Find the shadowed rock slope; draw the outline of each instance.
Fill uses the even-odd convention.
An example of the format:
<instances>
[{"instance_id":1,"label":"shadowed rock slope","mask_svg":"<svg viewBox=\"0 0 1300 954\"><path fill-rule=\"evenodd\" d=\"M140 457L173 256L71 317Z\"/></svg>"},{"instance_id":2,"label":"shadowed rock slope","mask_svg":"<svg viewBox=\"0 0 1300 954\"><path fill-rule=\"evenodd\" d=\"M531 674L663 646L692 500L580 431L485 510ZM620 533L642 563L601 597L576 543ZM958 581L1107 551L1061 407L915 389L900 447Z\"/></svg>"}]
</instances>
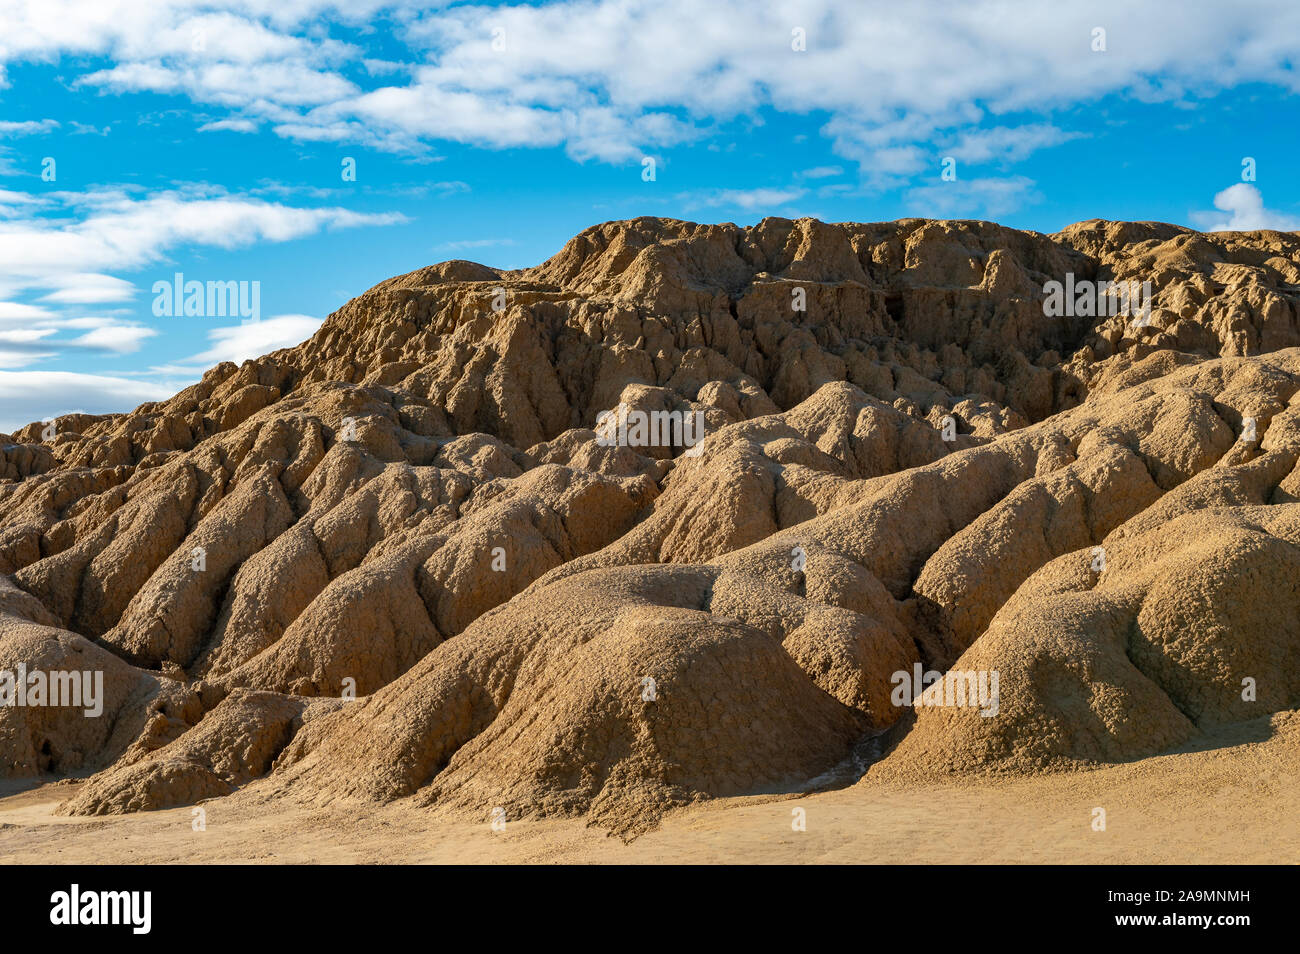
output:
<instances>
[{"instance_id":1,"label":"shadowed rock slope","mask_svg":"<svg viewBox=\"0 0 1300 954\"><path fill-rule=\"evenodd\" d=\"M1300 468L1300 238L1277 232L1202 234L1158 223L1083 222L1051 237L983 223L916 220L861 225L767 219L752 228L642 218L589 228L539 267L511 272L452 261L385 281L333 313L308 342L237 366L223 363L176 397L113 416L67 415L5 437L0 465L0 669L103 671L103 715L72 707L0 707L0 775L92 775L62 812L106 815L222 797L257 779L265 797L374 800L406 798L483 818L580 814L627 837L654 825L665 810L714 796L795 790L861 774L1027 773L1145 757L1188 742L1205 729L1300 706ZM1151 313L1046 315L1044 285L1072 282L1151 282ZM999 673L995 716L970 705L900 705L898 673Z\"/></svg>"}]
</instances>

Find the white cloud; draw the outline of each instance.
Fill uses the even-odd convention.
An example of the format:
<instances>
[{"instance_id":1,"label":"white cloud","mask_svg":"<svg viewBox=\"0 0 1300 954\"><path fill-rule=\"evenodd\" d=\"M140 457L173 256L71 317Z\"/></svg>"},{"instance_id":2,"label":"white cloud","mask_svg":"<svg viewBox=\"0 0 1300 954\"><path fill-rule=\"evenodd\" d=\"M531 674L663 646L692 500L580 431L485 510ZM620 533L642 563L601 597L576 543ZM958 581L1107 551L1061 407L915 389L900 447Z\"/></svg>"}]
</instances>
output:
<instances>
[{"instance_id":1,"label":"white cloud","mask_svg":"<svg viewBox=\"0 0 1300 954\"><path fill-rule=\"evenodd\" d=\"M339 207L302 208L196 186L139 197L126 189L48 193L38 203L9 202L10 214L0 221L0 328L24 333L0 340L0 366L19 367L72 351L119 355L133 353L158 332L142 324L110 317L87 317L75 307L130 301L138 292L133 284L107 272L138 269L165 261L180 248L208 247L233 248L294 239L325 230L406 222L400 213L359 213ZM280 322L253 334L272 334L293 324ZM247 332L237 332L228 345L234 347ZM36 302L6 300L25 296L36 296ZM60 337L57 332L83 332L75 337Z\"/></svg>"},{"instance_id":2,"label":"white cloud","mask_svg":"<svg viewBox=\"0 0 1300 954\"><path fill-rule=\"evenodd\" d=\"M132 322L115 322L109 321L69 341L66 346L119 354L128 354L138 351L143 341L158 334L157 330Z\"/></svg>"},{"instance_id":3,"label":"white cloud","mask_svg":"<svg viewBox=\"0 0 1300 954\"><path fill-rule=\"evenodd\" d=\"M312 316L290 314L271 317L260 321L213 329L207 334L212 347L185 360L182 364L206 368L224 361L240 362L267 354L278 349L297 345L315 333L323 320Z\"/></svg>"},{"instance_id":4,"label":"white cloud","mask_svg":"<svg viewBox=\"0 0 1300 954\"><path fill-rule=\"evenodd\" d=\"M199 127L199 132L212 131L229 131L243 133L254 133L259 129L258 124L252 120L237 118L230 118L206 123Z\"/></svg>"},{"instance_id":5,"label":"white cloud","mask_svg":"<svg viewBox=\"0 0 1300 954\"><path fill-rule=\"evenodd\" d=\"M1215 195L1213 204L1219 212L1193 212L1190 218L1206 232L1271 230L1282 231L1300 231L1300 217L1265 209L1262 195L1256 186L1243 182L1231 186ZM1223 213L1228 213L1228 218L1224 218Z\"/></svg>"},{"instance_id":6,"label":"white cloud","mask_svg":"<svg viewBox=\"0 0 1300 954\"><path fill-rule=\"evenodd\" d=\"M171 382L154 383L121 377L53 371L0 371L0 432L10 433L29 423L72 412L106 413L130 410L142 402L167 399L178 389Z\"/></svg>"},{"instance_id":7,"label":"white cloud","mask_svg":"<svg viewBox=\"0 0 1300 954\"><path fill-rule=\"evenodd\" d=\"M41 297L41 301L57 304L78 304L107 303L129 301L136 293L136 287L130 282L105 274L79 272L75 273L55 274L46 276L47 287L54 287L53 291Z\"/></svg>"},{"instance_id":8,"label":"white cloud","mask_svg":"<svg viewBox=\"0 0 1300 954\"><path fill-rule=\"evenodd\" d=\"M47 320L55 316L47 308L16 302L0 301L0 327L19 325L25 325L38 321Z\"/></svg>"},{"instance_id":9,"label":"white cloud","mask_svg":"<svg viewBox=\"0 0 1300 954\"><path fill-rule=\"evenodd\" d=\"M43 357L52 356L55 352L42 343L41 339L54 333L54 329L18 328L7 328L0 331L0 364L8 366L21 366Z\"/></svg>"},{"instance_id":10,"label":"white cloud","mask_svg":"<svg viewBox=\"0 0 1300 954\"><path fill-rule=\"evenodd\" d=\"M47 205L47 201L44 197L10 190L0 189L0 212L5 212L5 206L10 207L7 214L17 214L17 209L12 207L23 206L30 208Z\"/></svg>"},{"instance_id":11,"label":"white cloud","mask_svg":"<svg viewBox=\"0 0 1300 954\"><path fill-rule=\"evenodd\" d=\"M1083 137L1083 133L1067 132L1049 124L1035 124L1018 127L1001 127L967 130L952 139L942 150L946 155L950 155L961 161L975 164L993 161L1006 162L1018 161L1039 150Z\"/></svg>"},{"instance_id":12,"label":"white cloud","mask_svg":"<svg viewBox=\"0 0 1300 954\"><path fill-rule=\"evenodd\" d=\"M326 229L392 224L407 220L399 213L362 214L342 208L301 208L213 191L167 191L136 199L124 191L104 190L99 192L50 194L61 203L62 217L30 216L0 220L0 284L67 290L70 273L92 273L100 287L118 287L116 280L99 274L103 271L136 268L162 260L168 251L182 245L200 245L231 249L259 243L288 241Z\"/></svg>"},{"instance_id":13,"label":"white cloud","mask_svg":"<svg viewBox=\"0 0 1300 954\"><path fill-rule=\"evenodd\" d=\"M797 173L798 178L811 179L818 179L838 177L843 174L843 167L836 165L831 166L822 166L810 168Z\"/></svg>"},{"instance_id":14,"label":"white cloud","mask_svg":"<svg viewBox=\"0 0 1300 954\"><path fill-rule=\"evenodd\" d=\"M136 322L109 317L67 317L50 314L43 309L30 309L14 303L0 303L0 367L14 368L21 367L71 352L86 352L121 355L133 353L139 350L143 341L159 334L156 330ZM84 333L72 338L56 338L57 333L65 331L80 331Z\"/></svg>"},{"instance_id":15,"label":"white cloud","mask_svg":"<svg viewBox=\"0 0 1300 954\"><path fill-rule=\"evenodd\" d=\"M150 63L131 63L86 75L79 85L100 87L115 92L185 93L197 101L236 107L263 99L284 106L310 106L337 101L356 94L358 87L340 76L298 63L275 62L250 64L239 63L207 63L199 66L165 67Z\"/></svg>"},{"instance_id":16,"label":"white cloud","mask_svg":"<svg viewBox=\"0 0 1300 954\"><path fill-rule=\"evenodd\" d=\"M1182 102L1255 81L1299 92L1300 6L1288 0L1257 0L1247 18L1233 7L1205 2L1182 3L1172 30L1167 8L1123 0L1096 0L1088 5L1023 4L1008 12L1002 0L858 6L823 0L757 5L748 0L578 0L505 6L457 5L422 10L400 2L315 0L43 0L0 9L0 63L71 58L72 69L93 69L78 82L117 92L145 90L186 95L192 102L229 108L233 118L204 121L204 129L239 129L267 121L280 136L319 142L349 142L416 154L440 138L495 148L562 145L575 157L625 163L648 151L707 135L716 124L772 110L830 116L823 129L839 155L862 165L866 180L883 183L925 170L942 142L969 161L1013 161L1071 136L1041 121L1043 114L1115 93L1144 101ZM376 17L384 18L383 45L360 29L345 43L336 38ZM1092 29L1099 23L1108 29L1108 52L1091 51ZM791 50L791 30L806 31L806 51ZM961 137L957 131L991 121L999 124ZM406 44L405 63L396 63L391 44Z\"/></svg>"},{"instance_id":17,"label":"white cloud","mask_svg":"<svg viewBox=\"0 0 1300 954\"><path fill-rule=\"evenodd\" d=\"M44 119L37 121L0 121L0 137L14 137L38 134L51 131L59 126L58 122L52 119Z\"/></svg>"},{"instance_id":18,"label":"white cloud","mask_svg":"<svg viewBox=\"0 0 1300 954\"><path fill-rule=\"evenodd\" d=\"M807 190L800 188L756 188L752 189L719 189L705 192L683 193L677 197L689 207L731 207L743 209L747 211L768 209L787 204L805 195Z\"/></svg>"}]
</instances>

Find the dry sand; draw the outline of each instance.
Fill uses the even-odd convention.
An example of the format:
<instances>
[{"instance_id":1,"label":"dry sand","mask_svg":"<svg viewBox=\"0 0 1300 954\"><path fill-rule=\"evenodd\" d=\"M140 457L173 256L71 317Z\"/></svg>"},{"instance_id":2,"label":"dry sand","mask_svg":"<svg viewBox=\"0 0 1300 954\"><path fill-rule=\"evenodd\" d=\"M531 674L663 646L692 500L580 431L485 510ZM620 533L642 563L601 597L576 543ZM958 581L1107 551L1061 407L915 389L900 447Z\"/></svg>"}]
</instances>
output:
<instances>
[{"instance_id":1,"label":"dry sand","mask_svg":"<svg viewBox=\"0 0 1300 954\"><path fill-rule=\"evenodd\" d=\"M207 803L207 830L193 832L190 807L101 818L59 817L52 811L76 786L48 785L0 797L0 859L7 863L623 863L628 864L905 863L1268 864L1300 862L1300 716L1239 724L1207 741L1208 746L1087 772L918 786L866 779L847 788L796 798L727 798L668 814L660 828L626 844L577 820L507 821L505 830L432 813L405 800L382 806L354 803L315 808L259 798L260 781L234 796ZM795 833L790 825L793 807L806 809L807 831ZM1091 830L1095 807L1108 811L1105 832Z\"/></svg>"}]
</instances>

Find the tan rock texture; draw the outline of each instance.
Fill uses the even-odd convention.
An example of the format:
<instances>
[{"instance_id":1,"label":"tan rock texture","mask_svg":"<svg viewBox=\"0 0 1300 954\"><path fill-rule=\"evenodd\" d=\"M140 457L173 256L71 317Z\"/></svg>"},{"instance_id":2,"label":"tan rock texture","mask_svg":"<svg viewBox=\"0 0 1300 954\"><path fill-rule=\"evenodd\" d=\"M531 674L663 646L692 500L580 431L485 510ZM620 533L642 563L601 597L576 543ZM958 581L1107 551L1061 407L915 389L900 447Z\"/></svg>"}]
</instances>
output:
<instances>
[{"instance_id":1,"label":"tan rock texture","mask_svg":"<svg viewBox=\"0 0 1300 954\"><path fill-rule=\"evenodd\" d=\"M62 811L94 815L163 808L223 796L257 780L276 799L410 801L484 819L578 814L627 838L649 829L671 808L722 795L800 790L862 777L1035 773L1147 758L1215 729L1300 707L1300 236L1274 232L1202 234L1167 224L1087 221L1050 236L979 222L908 220L868 225L768 218L750 228L645 218L591 227L538 267L510 272L450 261L385 281L333 313L308 342L237 366L222 363L174 398L110 416L68 415L0 438L0 669L102 670L105 710L94 719L71 707L0 707L0 775L93 775ZM1080 282L1151 282L1151 314L1046 314L1044 285L1067 278ZM900 705L896 687L912 671L998 674L996 715L970 705ZM682 422L703 422L697 443Z\"/></svg>"}]
</instances>

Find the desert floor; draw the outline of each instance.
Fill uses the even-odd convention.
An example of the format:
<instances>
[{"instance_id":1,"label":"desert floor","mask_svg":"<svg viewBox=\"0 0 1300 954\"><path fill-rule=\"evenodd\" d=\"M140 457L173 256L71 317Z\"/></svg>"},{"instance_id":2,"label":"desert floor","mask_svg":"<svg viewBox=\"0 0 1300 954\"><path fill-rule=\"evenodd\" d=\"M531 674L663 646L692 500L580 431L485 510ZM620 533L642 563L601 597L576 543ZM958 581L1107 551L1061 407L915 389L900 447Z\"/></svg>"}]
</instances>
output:
<instances>
[{"instance_id":1,"label":"desert floor","mask_svg":"<svg viewBox=\"0 0 1300 954\"><path fill-rule=\"evenodd\" d=\"M501 833L486 823L446 817L402 803L307 806L259 795L261 781L228 798L207 802L207 830L193 832L190 807L100 819L54 817L55 806L76 791L76 783L55 783L21 789L11 782L0 797L0 860L10 863L565 863L1298 863L1300 854L1300 712L1240 725L1172 754L1092 771L1008 780L909 785L864 779L846 788L807 796L726 798L676 812L658 829L627 844L577 820L510 821ZM806 809L806 832L792 831L792 810ZM1106 831L1091 830L1095 807L1107 809Z\"/></svg>"}]
</instances>

